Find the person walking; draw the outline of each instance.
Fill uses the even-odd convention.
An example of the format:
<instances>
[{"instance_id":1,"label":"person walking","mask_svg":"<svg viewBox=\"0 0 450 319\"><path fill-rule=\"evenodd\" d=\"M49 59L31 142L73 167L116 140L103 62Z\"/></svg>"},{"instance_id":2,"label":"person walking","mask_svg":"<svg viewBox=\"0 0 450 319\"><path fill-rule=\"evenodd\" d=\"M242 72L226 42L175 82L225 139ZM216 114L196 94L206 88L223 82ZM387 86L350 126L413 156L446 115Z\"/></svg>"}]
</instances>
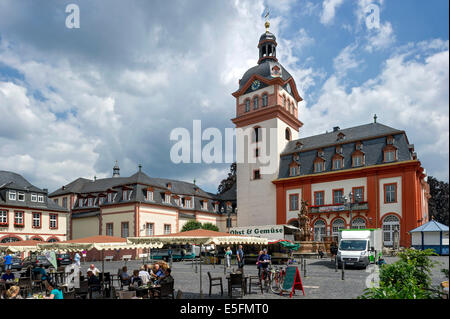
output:
<instances>
[{"instance_id":1,"label":"person walking","mask_svg":"<svg viewBox=\"0 0 450 319\"><path fill-rule=\"evenodd\" d=\"M226 267L229 268L231 267L231 261L232 251L230 247L227 247L227 249L225 253L226 261Z\"/></svg>"},{"instance_id":2,"label":"person walking","mask_svg":"<svg viewBox=\"0 0 450 319\"><path fill-rule=\"evenodd\" d=\"M74 257L75 264L79 267L80 267L80 262L81 258L78 252L77 251Z\"/></svg>"},{"instance_id":3,"label":"person walking","mask_svg":"<svg viewBox=\"0 0 450 319\"><path fill-rule=\"evenodd\" d=\"M330 246L331 260L333 261L335 258L337 254L338 250L337 244L336 242L332 242Z\"/></svg>"},{"instance_id":4,"label":"person walking","mask_svg":"<svg viewBox=\"0 0 450 319\"><path fill-rule=\"evenodd\" d=\"M240 271L243 271L244 263L245 265L244 255L243 246L241 245L239 245L237 252L237 254L238 268L242 270Z\"/></svg>"}]
</instances>

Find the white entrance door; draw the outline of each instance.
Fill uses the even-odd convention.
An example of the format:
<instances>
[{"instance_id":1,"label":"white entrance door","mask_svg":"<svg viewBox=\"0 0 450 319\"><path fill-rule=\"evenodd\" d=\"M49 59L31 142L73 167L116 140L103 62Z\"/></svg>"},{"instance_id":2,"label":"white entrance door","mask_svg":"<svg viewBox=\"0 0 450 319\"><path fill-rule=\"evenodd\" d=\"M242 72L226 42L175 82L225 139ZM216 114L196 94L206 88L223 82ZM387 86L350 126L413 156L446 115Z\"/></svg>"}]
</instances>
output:
<instances>
[{"instance_id":1,"label":"white entrance door","mask_svg":"<svg viewBox=\"0 0 450 319\"><path fill-rule=\"evenodd\" d=\"M400 223L399 218L393 215L388 215L390 216L385 217L383 221L383 238L384 246L391 247L393 246L394 242L394 232L395 230L399 231L400 229Z\"/></svg>"}]
</instances>

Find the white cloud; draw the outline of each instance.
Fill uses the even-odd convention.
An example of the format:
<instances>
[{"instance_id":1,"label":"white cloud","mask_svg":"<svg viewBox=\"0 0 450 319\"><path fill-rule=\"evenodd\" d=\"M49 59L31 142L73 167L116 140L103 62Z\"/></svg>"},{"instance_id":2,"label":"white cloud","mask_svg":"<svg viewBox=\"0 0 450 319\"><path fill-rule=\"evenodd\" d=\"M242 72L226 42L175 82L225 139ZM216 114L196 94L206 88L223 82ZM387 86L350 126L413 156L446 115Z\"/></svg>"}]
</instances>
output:
<instances>
[{"instance_id":1,"label":"white cloud","mask_svg":"<svg viewBox=\"0 0 450 319\"><path fill-rule=\"evenodd\" d=\"M368 35L366 36L367 42L365 49L370 52L376 50L380 50L388 48L395 43L396 39L392 26L390 22L386 22L385 24L380 24L380 28L371 29L375 31L370 31Z\"/></svg>"},{"instance_id":2,"label":"white cloud","mask_svg":"<svg viewBox=\"0 0 450 319\"><path fill-rule=\"evenodd\" d=\"M343 0L324 0L322 4L322 8L323 8L320 18L320 22L323 24L327 25L332 23L333 22L336 10L343 2Z\"/></svg>"},{"instance_id":3,"label":"white cloud","mask_svg":"<svg viewBox=\"0 0 450 319\"><path fill-rule=\"evenodd\" d=\"M357 48L357 44L351 44L343 49L339 54L333 61L333 66L336 71L338 76L341 77L345 75L348 70L354 69L359 67L363 61L357 59L355 52Z\"/></svg>"},{"instance_id":4,"label":"white cloud","mask_svg":"<svg viewBox=\"0 0 450 319\"><path fill-rule=\"evenodd\" d=\"M448 181L449 171L448 163L449 155L449 95L448 91L449 81L449 61L448 40L446 44L446 49L442 49L442 42L436 41L429 41L427 46L424 42L415 46L406 53L394 55L387 60L380 74L359 86L348 88L338 76L334 75L328 78L322 89L320 97L317 102L309 108L302 107L298 114L303 114L300 119L305 123L301 136L306 136L323 133L335 126L343 128L370 123L374 114L378 114L378 122L399 129L405 130L410 142L414 144L419 158L429 174ZM438 47L442 50L436 51Z\"/></svg>"}]
</instances>

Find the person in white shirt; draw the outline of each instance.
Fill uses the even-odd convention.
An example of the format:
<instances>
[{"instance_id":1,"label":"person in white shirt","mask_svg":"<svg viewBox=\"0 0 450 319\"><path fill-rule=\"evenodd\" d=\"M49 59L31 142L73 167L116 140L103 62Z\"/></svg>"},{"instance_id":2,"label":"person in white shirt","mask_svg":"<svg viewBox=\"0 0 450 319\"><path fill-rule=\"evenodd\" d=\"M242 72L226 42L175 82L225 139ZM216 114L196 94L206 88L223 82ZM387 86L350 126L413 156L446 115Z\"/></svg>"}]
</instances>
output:
<instances>
[{"instance_id":1,"label":"person in white shirt","mask_svg":"<svg viewBox=\"0 0 450 319\"><path fill-rule=\"evenodd\" d=\"M149 272L146 270L144 266L141 266L139 273L139 277L140 277L143 283L143 285L145 285L151 280Z\"/></svg>"},{"instance_id":2,"label":"person in white shirt","mask_svg":"<svg viewBox=\"0 0 450 319\"><path fill-rule=\"evenodd\" d=\"M93 274L97 277L99 276L100 270L96 268L94 264L91 264L88 270L88 271L92 271Z\"/></svg>"}]
</instances>

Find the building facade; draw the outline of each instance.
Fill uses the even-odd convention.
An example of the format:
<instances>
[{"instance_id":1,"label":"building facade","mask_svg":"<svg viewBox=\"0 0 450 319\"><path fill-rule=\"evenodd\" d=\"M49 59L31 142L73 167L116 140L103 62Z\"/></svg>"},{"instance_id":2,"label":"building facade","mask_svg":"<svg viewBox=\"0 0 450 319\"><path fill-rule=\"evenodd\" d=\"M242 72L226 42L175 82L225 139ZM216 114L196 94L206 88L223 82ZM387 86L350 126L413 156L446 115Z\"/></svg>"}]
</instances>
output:
<instances>
[{"instance_id":1,"label":"building facade","mask_svg":"<svg viewBox=\"0 0 450 319\"><path fill-rule=\"evenodd\" d=\"M42 189L35 187L19 174L7 171L0 171L0 242L4 243L14 241L33 240L49 242L66 240L68 210L58 205L48 197L48 193L46 189Z\"/></svg>"},{"instance_id":2,"label":"building facade","mask_svg":"<svg viewBox=\"0 0 450 319\"><path fill-rule=\"evenodd\" d=\"M236 117L232 120L236 127L248 130L237 131L237 147L244 161L237 163L237 190L238 226L281 224L297 225L297 218L303 199L308 203L314 239L319 241L336 239L340 228L383 228L384 246L391 246L397 243L403 246L410 246L409 231L428 221L428 209L429 187L426 181L426 175L417 156L404 131L392 128L377 122L375 117L373 123L342 129L335 127L331 132L299 139L302 123L298 119L298 104L302 99L299 95L293 78L276 59L276 37L267 30L260 38L258 65L248 70L239 82L239 89L232 94L236 99ZM277 168L275 172L263 173L266 164L261 159L261 150L268 150L274 156Z\"/></svg>"},{"instance_id":3,"label":"building facade","mask_svg":"<svg viewBox=\"0 0 450 319\"><path fill-rule=\"evenodd\" d=\"M139 166L139 171L130 177L121 177L119 168L117 164L113 169L113 177L109 178L91 180L80 178L64 186L49 195L52 199L63 206L68 208L70 212L68 235L71 239L75 239L97 235L103 235L123 237L134 237L158 235L180 232L185 223L192 219L204 223L211 223L215 225L222 231L227 231L227 219L231 220L230 225L236 225L235 204L230 200L206 192L193 183L166 179L148 177Z\"/></svg>"}]
</instances>

